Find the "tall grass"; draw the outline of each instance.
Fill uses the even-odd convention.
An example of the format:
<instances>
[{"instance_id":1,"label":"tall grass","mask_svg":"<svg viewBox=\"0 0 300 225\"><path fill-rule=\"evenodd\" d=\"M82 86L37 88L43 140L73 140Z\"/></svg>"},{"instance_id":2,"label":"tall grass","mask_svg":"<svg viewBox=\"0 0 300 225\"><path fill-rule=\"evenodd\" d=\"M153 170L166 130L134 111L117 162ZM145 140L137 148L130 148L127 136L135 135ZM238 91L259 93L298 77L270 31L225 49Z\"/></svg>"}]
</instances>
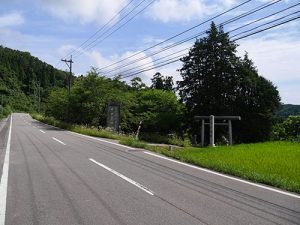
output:
<instances>
[{"instance_id":1,"label":"tall grass","mask_svg":"<svg viewBox=\"0 0 300 225\"><path fill-rule=\"evenodd\" d=\"M140 140L148 142L159 143L174 145L184 147L192 146L188 138L183 139L174 135L169 135L167 136L161 135L157 133L141 133L140 138Z\"/></svg>"},{"instance_id":2,"label":"tall grass","mask_svg":"<svg viewBox=\"0 0 300 225\"><path fill-rule=\"evenodd\" d=\"M96 137L106 138L113 139L119 139L123 137L124 136L120 135L108 130L101 130L85 127L82 126L69 124L55 119L56 118L51 117L47 117L40 114L35 114L33 113L31 114L32 118L33 118L44 123L57 127L68 130L78 133Z\"/></svg>"},{"instance_id":3,"label":"tall grass","mask_svg":"<svg viewBox=\"0 0 300 225\"><path fill-rule=\"evenodd\" d=\"M145 142L137 140L133 137L124 137L118 142L121 144L126 145L137 148L146 148L147 146L147 144Z\"/></svg>"}]
</instances>

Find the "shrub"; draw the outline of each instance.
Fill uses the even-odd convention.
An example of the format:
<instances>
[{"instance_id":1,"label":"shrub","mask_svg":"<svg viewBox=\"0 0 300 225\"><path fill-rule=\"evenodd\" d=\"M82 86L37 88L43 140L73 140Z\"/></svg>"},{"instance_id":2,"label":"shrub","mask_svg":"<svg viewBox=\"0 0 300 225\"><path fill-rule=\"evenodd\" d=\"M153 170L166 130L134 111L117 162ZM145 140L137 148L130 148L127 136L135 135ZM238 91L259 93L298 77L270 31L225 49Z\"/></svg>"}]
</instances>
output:
<instances>
[{"instance_id":1,"label":"shrub","mask_svg":"<svg viewBox=\"0 0 300 225\"><path fill-rule=\"evenodd\" d=\"M300 142L300 116L289 116L288 118L281 123L278 124L274 126L273 131L273 139L276 140L287 140Z\"/></svg>"},{"instance_id":2,"label":"shrub","mask_svg":"<svg viewBox=\"0 0 300 225\"><path fill-rule=\"evenodd\" d=\"M157 134L159 133L141 133L140 135L140 139L147 142L159 143L175 145L183 147L187 147L192 145L191 144L188 138L183 139L174 135L168 135L168 136Z\"/></svg>"}]
</instances>

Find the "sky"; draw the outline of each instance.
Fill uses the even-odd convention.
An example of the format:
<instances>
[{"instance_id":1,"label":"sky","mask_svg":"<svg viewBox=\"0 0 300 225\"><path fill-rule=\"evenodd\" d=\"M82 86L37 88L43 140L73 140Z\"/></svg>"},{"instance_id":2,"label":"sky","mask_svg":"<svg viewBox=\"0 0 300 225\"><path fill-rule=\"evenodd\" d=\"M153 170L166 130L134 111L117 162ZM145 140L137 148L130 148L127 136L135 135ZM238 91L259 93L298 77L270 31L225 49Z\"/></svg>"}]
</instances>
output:
<instances>
[{"instance_id":1,"label":"sky","mask_svg":"<svg viewBox=\"0 0 300 225\"><path fill-rule=\"evenodd\" d=\"M0 45L11 48L29 52L40 59L62 70L68 69L61 59L68 59L72 53L74 63L73 70L75 75L84 75L93 67L98 68L102 75L113 77L118 74L131 75L138 71L150 69L162 60L174 59L186 53L196 40L193 36L200 38L208 28L212 18L244 2L239 0L79 0L0 0ZM300 104L300 18L283 25L236 41L238 45L237 54L242 57L246 51L258 70L259 74L270 80L278 89L283 103ZM224 30L234 39L240 37L248 33L241 33L256 27L275 20L279 22L299 16L300 4L273 16L268 16L274 13L300 2L295 0L277 0L279 1L264 9L235 21L224 25ZM182 79L178 70L182 65L181 61L134 75L140 76L146 84L150 84L152 76L157 72L161 72L164 76L173 76L175 81ZM259 0L253 0L214 19L215 24L220 24L260 6L275 1ZM169 40L169 38L189 29L197 25L197 27L174 38ZM167 48L185 39L191 39L179 45ZM124 79L129 83L132 76ZM266 16L265 20L255 21ZM158 46L142 51L155 45ZM168 40L161 44L164 40Z\"/></svg>"}]
</instances>

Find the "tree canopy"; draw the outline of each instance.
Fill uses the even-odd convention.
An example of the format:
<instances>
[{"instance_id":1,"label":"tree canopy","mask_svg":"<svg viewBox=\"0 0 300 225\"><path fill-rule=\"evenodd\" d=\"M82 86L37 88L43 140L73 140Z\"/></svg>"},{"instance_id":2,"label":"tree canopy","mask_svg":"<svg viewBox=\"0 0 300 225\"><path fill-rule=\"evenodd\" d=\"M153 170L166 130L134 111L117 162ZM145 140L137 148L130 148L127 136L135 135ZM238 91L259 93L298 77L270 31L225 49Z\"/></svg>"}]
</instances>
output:
<instances>
[{"instance_id":1,"label":"tree canopy","mask_svg":"<svg viewBox=\"0 0 300 225\"><path fill-rule=\"evenodd\" d=\"M41 61L37 58L30 55L31 53L14 50L0 46L0 89L1 101L3 95L3 105L10 108L14 111L30 111L37 110L37 102L38 90L40 86L42 99L45 99L51 89L57 87L64 87L67 83L67 73L56 69L52 66Z\"/></svg>"},{"instance_id":2,"label":"tree canopy","mask_svg":"<svg viewBox=\"0 0 300 225\"><path fill-rule=\"evenodd\" d=\"M141 121L143 125L142 132L166 135L172 133L176 133L180 136L197 134L200 124L195 123L193 117L197 115L236 115L242 117L242 121L234 122L233 127L235 142L252 142L268 140L270 135L276 112L280 104L280 98L277 89L270 81L259 75L253 63L246 53L243 57L237 56L237 45L222 28L212 23L210 29L206 32L206 36L197 40L187 55L181 59L183 68L179 69L182 79L175 90L172 76L163 76L160 72L155 73L151 81L151 87L147 86L140 77L134 77L129 84L122 80L120 75L113 79L106 77L95 68L91 68L87 75L74 78L70 93L67 91L68 73L57 70L27 53L0 47L0 95L4 96L4 111L32 111L37 110L37 94L40 87L42 99L45 104L45 115L52 116L65 122L105 128L107 104L116 103L121 106L121 131L129 133L135 132ZM217 138L225 134L226 130L217 127Z\"/></svg>"},{"instance_id":3,"label":"tree canopy","mask_svg":"<svg viewBox=\"0 0 300 225\"><path fill-rule=\"evenodd\" d=\"M263 141L268 139L270 134L275 112L279 106L280 102L279 94L275 86L269 81L259 75L252 61L249 59L247 54L242 58L236 55L237 44L229 39L229 35L223 31L222 27L217 27L213 22L209 31L207 31L207 36L196 41L194 45L190 50L187 56L182 58L183 65L180 71L183 80L178 83L178 90L182 101L187 107L190 117L190 124L192 124L192 118L197 115L238 115L242 117L242 121L234 123L234 129L236 141L243 142Z\"/></svg>"},{"instance_id":4,"label":"tree canopy","mask_svg":"<svg viewBox=\"0 0 300 225\"><path fill-rule=\"evenodd\" d=\"M157 74L156 72L151 80L152 82L151 88L154 89L165 90L169 91L173 91L173 84L174 86L173 77L171 76L166 76L164 77L161 73L157 72Z\"/></svg>"},{"instance_id":5,"label":"tree canopy","mask_svg":"<svg viewBox=\"0 0 300 225\"><path fill-rule=\"evenodd\" d=\"M181 120L183 105L178 100L174 92L164 90L152 89L147 88L140 78L133 78L131 86L117 79L111 79L101 76L96 70L91 70L87 75L77 78L74 82L69 97L66 89L57 89L52 91L47 101L47 107L46 114L67 122L95 126L106 127L106 108L109 103L118 103L121 107L121 130L127 132L135 132L141 120L143 123L143 132L156 132L162 134L166 134L177 131Z\"/></svg>"}]
</instances>

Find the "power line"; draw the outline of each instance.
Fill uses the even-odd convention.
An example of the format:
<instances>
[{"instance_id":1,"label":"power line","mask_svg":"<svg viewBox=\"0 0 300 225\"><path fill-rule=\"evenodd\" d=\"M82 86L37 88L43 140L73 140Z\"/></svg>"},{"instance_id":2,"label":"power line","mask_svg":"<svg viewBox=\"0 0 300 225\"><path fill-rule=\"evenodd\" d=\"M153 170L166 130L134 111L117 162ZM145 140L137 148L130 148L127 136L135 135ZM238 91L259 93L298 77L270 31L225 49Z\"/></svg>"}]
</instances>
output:
<instances>
[{"instance_id":1,"label":"power line","mask_svg":"<svg viewBox=\"0 0 300 225\"><path fill-rule=\"evenodd\" d=\"M251 25L255 23L257 23L261 21L288 10L300 5L300 3L298 3L283 9L276 12L263 17L248 23L237 28L229 31L226 33L231 33ZM133 71L137 69L146 65L152 64L157 61L161 61L161 60L177 54L187 50L191 48L189 47L172 53L162 57L155 59L150 62L146 63L142 65L136 66L137 67L127 69L120 72L119 73L123 74L123 75L131 71ZM288 14L289 15L284 16L270 22L274 23L276 21L281 20L287 17L295 14L299 12L300 11L296 11L296 12ZM232 38L236 36L240 35L246 32L249 32L250 30L246 31L245 31L232 36L230 37ZM254 27L256 28L252 28L251 30L257 29L259 27ZM183 54L176 57L181 57L185 55ZM267 22L264 26L268 24ZM167 61L170 59L166 60Z\"/></svg>"},{"instance_id":2,"label":"power line","mask_svg":"<svg viewBox=\"0 0 300 225\"><path fill-rule=\"evenodd\" d=\"M108 71L106 71L106 73L110 73L119 69L132 65L132 64L143 60L151 57L165 51L180 45L196 38L200 36L205 34L208 31L206 30L203 31L197 34L174 43L167 46L150 54L151 55L144 56L129 62L125 64L123 64L115 68ZM272 1L268 3L264 4L261 5L245 13L243 13L240 15L234 17L218 25L221 26L227 25L252 14L271 6L283 0L275 0L277 1ZM105 67L98 69L100 70L104 68L106 68ZM121 60L117 62L121 62L123 60Z\"/></svg>"},{"instance_id":3,"label":"power line","mask_svg":"<svg viewBox=\"0 0 300 225\"><path fill-rule=\"evenodd\" d=\"M240 40L248 37L271 29L282 25L300 18L300 16L299 15L294 17L283 21L269 26L265 28L259 29L261 30L253 31L253 30L253 28L246 31L248 32L252 31L254 32L244 35L233 40L234 41ZM180 58L186 55L187 54L182 54L181 57L173 60L173 58L165 61L164 62L160 62L158 66L148 67L144 68L139 71L136 71L128 75L123 76L121 79L123 79L137 75L141 73L145 72L158 68L171 64L177 62ZM256 27L256 29L271 23L269 22L267 23L266 23ZM296 13L292 13L290 15L284 16L286 17L294 14ZM276 19L272 21L273 23L279 19ZM237 35L239 35L246 32L242 32Z\"/></svg>"},{"instance_id":4,"label":"power line","mask_svg":"<svg viewBox=\"0 0 300 225\"><path fill-rule=\"evenodd\" d=\"M262 26L264 26L268 24L270 24L283 19L295 14L299 13L300 11L296 11L296 12L291 13L287 15L276 19L272 21L271 21L259 26L257 26L249 30L241 32L241 33L231 36L231 38L238 36L244 33L247 33L256 29Z\"/></svg>"},{"instance_id":5,"label":"power line","mask_svg":"<svg viewBox=\"0 0 300 225\"><path fill-rule=\"evenodd\" d=\"M251 33L235 39L232 41L235 41L243 39L256 34L260 33L265 31L279 26L285 24L289 22L291 22L300 18L300 16L295 16L297 17L292 18L276 24L268 27Z\"/></svg>"},{"instance_id":6,"label":"power line","mask_svg":"<svg viewBox=\"0 0 300 225\"><path fill-rule=\"evenodd\" d=\"M77 55L74 57L76 58L82 55L84 50L85 51L88 51L95 47L96 46L101 43L113 34L122 28L134 19L140 14L147 9L150 5L154 3L155 0L153 0L149 3L134 15L128 20L124 23L122 24L117 28L111 32L103 38L100 40L99 40L101 36L96 39L88 45ZM147 0L143 0L138 6L145 1ZM105 31L104 35L106 33ZM90 45L93 44L92 46Z\"/></svg>"},{"instance_id":7,"label":"power line","mask_svg":"<svg viewBox=\"0 0 300 225\"><path fill-rule=\"evenodd\" d=\"M62 58L65 58L75 52L79 52L81 55L82 53L78 51L80 51L82 46L86 45L85 44L99 33L105 29L109 24L117 18L119 14L120 14L134 2L136 0L132 0L126 5L116 14L105 24L92 35L78 47L75 49L74 49L69 53L65 56ZM88 47L90 44L95 42L96 41L105 34L116 26L127 17L144 2L147 0L143 0L131 10L127 13L116 23L109 28L103 33L93 41L86 46L84 47ZM61 62L60 60L56 65L55 67L57 67ZM75 57L73 58L79 57L75 55Z\"/></svg>"},{"instance_id":8,"label":"power line","mask_svg":"<svg viewBox=\"0 0 300 225\"><path fill-rule=\"evenodd\" d=\"M124 61L147 51L151 49L169 41L196 28L204 24L221 16L242 6L252 1L253 0L248 0L244 2L219 14L204 21L186 30L168 38L167 39L156 44L138 52L134 54L116 62L101 68L99 70L105 69L111 67Z\"/></svg>"},{"instance_id":9,"label":"power line","mask_svg":"<svg viewBox=\"0 0 300 225\"><path fill-rule=\"evenodd\" d=\"M76 52L94 37L108 26L124 11L125 11L125 9L129 7L135 0L132 0L128 3L119 11L112 17L100 28L86 40L82 43L75 49L74 49L69 53L65 56L62 58L64 58L70 55L75 52ZM117 21L119 22L122 20Z\"/></svg>"},{"instance_id":10,"label":"power line","mask_svg":"<svg viewBox=\"0 0 300 225\"><path fill-rule=\"evenodd\" d=\"M187 48L185 48L181 50L175 52L166 56L158 58L159 59L155 59L148 63L146 63L142 65L137 66L133 68L128 69L120 72L122 74L136 69L137 68L141 67L145 65L153 64L153 62L159 61L163 59L167 58L173 55L175 55L181 52L183 52L191 48L189 47ZM182 56L181 54L180 57Z\"/></svg>"}]
</instances>

